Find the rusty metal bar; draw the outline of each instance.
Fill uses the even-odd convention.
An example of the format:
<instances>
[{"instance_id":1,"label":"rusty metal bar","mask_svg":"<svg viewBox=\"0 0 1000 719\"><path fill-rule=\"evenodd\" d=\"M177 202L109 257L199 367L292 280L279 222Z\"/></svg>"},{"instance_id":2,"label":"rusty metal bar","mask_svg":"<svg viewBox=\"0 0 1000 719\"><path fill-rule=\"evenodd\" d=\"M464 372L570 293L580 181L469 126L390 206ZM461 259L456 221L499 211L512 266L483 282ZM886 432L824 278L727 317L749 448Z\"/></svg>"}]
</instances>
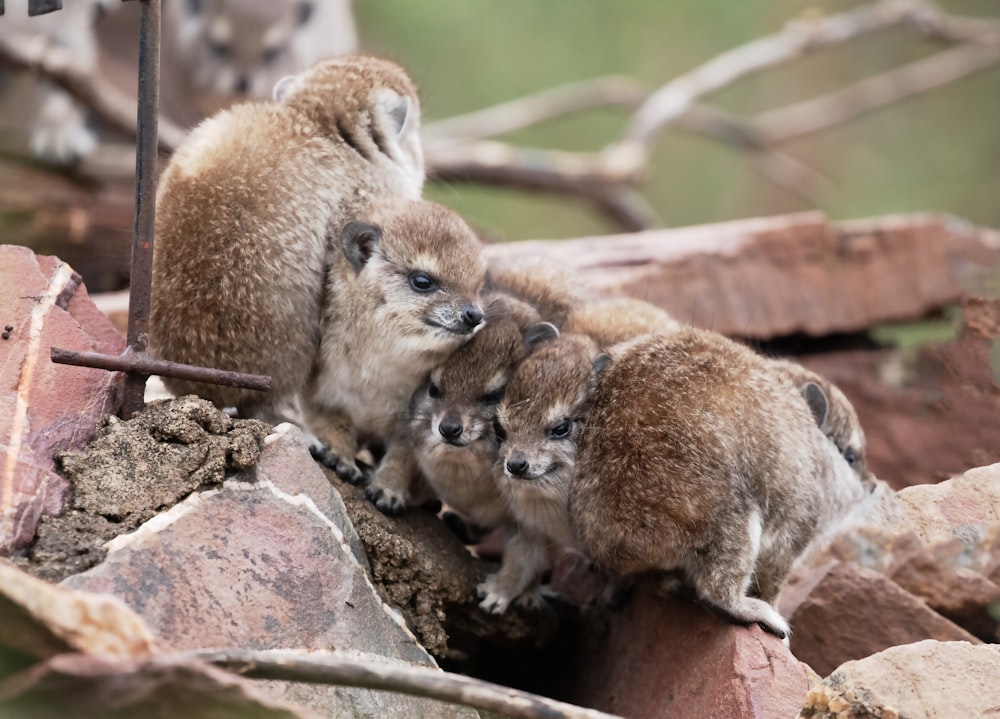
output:
<instances>
[{"instance_id":1,"label":"rusty metal bar","mask_svg":"<svg viewBox=\"0 0 1000 719\"><path fill-rule=\"evenodd\" d=\"M148 344L152 262L154 237L160 50L160 0L141 0L141 14L139 34L139 57L136 160L136 195L133 246L131 259L129 315L127 334L128 352L145 354ZM143 407L146 375L131 372L126 377L122 413L126 419Z\"/></svg>"},{"instance_id":2,"label":"rusty metal bar","mask_svg":"<svg viewBox=\"0 0 1000 719\"><path fill-rule=\"evenodd\" d=\"M62 9L62 0L29 0L28 5L28 16L36 16L48 13Z\"/></svg>"},{"instance_id":3,"label":"rusty metal bar","mask_svg":"<svg viewBox=\"0 0 1000 719\"><path fill-rule=\"evenodd\" d=\"M266 391L270 389L271 377L195 366L151 358L146 352L148 343L153 247L154 241L159 79L160 27L161 0L141 0L141 15L139 35L139 56L136 165L136 202L131 269L129 314L126 351L120 356L51 348L50 355L52 362L109 370L126 372L126 381L121 414L126 420L143 407L146 379L153 374L181 379Z\"/></svg>"},{"instance_id":4,"label":"rusty metal bar","mask_svg":"<svg viewBox=\"0 0 1000 719\"><path fill-rule=\"evenodd\" d=\"M141 374L147 376L152 374L208 383L265 391L270 389L271 377L201 367L155 359L143 353L132 354L127 351L121 355L108 355L90 352L82 352L52 347L50 351L51 360L56 363Z\"/></svg>"}]
</instances>

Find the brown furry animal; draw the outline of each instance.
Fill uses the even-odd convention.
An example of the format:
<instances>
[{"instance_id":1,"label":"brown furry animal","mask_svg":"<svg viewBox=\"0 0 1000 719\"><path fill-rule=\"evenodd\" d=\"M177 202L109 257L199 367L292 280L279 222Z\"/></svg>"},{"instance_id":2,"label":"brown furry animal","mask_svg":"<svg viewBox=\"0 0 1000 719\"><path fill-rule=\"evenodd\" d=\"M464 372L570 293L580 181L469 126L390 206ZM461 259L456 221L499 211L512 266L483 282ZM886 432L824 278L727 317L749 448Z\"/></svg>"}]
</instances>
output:
<instances>
[{"instance_id":1,"label":"brown furry animal","mask_svg":"<svg viewBox=\"0 0 1000 719\"><path fill-rule=\"evenodd\" d=\"M740 623L757 623L777 636L787 636L789 627L773 605L791 566L814 537L840 519L865 495L865 478L854 471L822 428L826 417L815 418L805 395L822 389L814 384L804 393L786 363L775 363L715 333L689 328L666 336L647 336L614 348L591 398L591 412L582 434L570 499L570 515L579 547L603 570L626 576L654 570L678 572L703 601Z\"/></svg>"},{"instance_id":2,"label":"brown furry animal","mask_svg":"<svg viewBox=\"0 0 1000 719\"><path fill-rule=\"evenodd\" d=\"M283 409L306 383L319 345L321 308L328 255L338 253L342 227L383 200L418 199L425 174L419 137L420 113L415 87L400 66L377 57L351 56L319 63L301 74L283 79L275 88L276 102L252 102L233 107L201 123L174 154L160 179L157 207L149 352L162 359L228 370L270 375L274 383L269 394L165 377L166 388L177 394L196 393L222 407L235 406L241 415L275 423L285 420Z\"/></svg>"},{"instance_id":3,"label":"brown furry animal","mask_svg":"<svg viewBox=\"0 0 1000 719\"><path fill-rule=\"evenodd\" d=\"M553 341L545 342L517 367L497 412L495 431L501 441L495 475L515 521L515 527L509 532L501 569L479 586L480 606L489 613L502 614L515 598L528 605L541 601L536 589L541 576L560 551L574 544L568 512L569 490L574 471L578 443L587 413L590 393L594 387L601 358L596 344L586 335L563 334Z\"/></svg>"},{"instance_id":4,"label":"brown furry animal","mask_svg":"<svg viewBox=\"0 0 1000 719\"><path fill-rule=\"evenodd\" d=\"M421 473L434 494L459 516L465 525L447 513L444 518L457 530L461 529L469 542L486 530L509 522L510 516L506 500L493 476L493 468L497 460L497 443L493 428L493 419L515 367L542 341L557 334L553 325L542 322L536 309L505 294L487 298L485 326L466 344L462 346L431 372L429 379L414 393L411 405L409 432Z\"/></svg>"},{"instance_id":5,"label":"brown furry animal","mask_svg":"<svg viewBox=\"0 0 1000 719\"><path fill-rule=\"evenodd\" d=\"M371 223L349 222L341 236L341 250L330 259L319 358L301 402L307 423L324 445L323 459L347 480L358 481L363 477L354 460L359 444L385 445L386 453L368 487L368 495L382 511L396 514L404 509L417 470L410 446L405 440L409 399L431 371L482 328L484 315L479 300L486 269L478 239L455 212L423 200L381 206Z\"/></svg>"}]
</instances>

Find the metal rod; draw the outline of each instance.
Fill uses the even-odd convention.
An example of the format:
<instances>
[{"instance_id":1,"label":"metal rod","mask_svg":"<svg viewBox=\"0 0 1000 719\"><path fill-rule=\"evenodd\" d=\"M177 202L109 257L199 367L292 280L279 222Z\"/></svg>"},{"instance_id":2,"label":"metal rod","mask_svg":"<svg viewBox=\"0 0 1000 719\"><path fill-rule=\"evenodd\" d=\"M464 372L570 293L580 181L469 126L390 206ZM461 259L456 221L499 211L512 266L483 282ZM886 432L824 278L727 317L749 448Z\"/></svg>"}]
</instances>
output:
<instances>
[{"instance_id":1,"label":"metal rod","mask_svg":"<svg viewBox=\"0 0 1000 719\"><path fill-rule=\"evenodd\" d=\"M133 354L144 355L148 345L152 260L154 239L159 81L160 45L160 0L141 0L141 17L140 21L136 163L136 203L130 281L130 307L127 337L128 350ZM147 375L131 372L127 375L123 400L122 415L126 419L142 408Z\"/></svg>"},{"instance_id":2,"label":"metal rod","mask_svg":"<svg viewBox=\"0 0 1000 719\"><path fill-rule=\"evenodd\" d=\"M82 352L52 347L50 351L51 362L143 375L143 384L148 375L157 375L262 391L270 390L271 377L201 367L155 359L144 353L127 353L120 355L108 355L90 352Z\"/></svg>"}]
</instances>

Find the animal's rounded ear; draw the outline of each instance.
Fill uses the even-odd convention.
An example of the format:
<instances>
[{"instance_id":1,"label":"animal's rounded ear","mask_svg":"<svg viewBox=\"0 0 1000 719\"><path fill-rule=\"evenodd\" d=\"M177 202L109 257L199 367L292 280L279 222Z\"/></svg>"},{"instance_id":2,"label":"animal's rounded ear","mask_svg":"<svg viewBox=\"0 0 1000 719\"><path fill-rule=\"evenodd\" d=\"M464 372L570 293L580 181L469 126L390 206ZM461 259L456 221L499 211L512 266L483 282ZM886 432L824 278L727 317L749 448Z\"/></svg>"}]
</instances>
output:
<instances>
[{"instance_id":1,"label":"animal's rounded ear","mask_svg":"<svg viewBox=\"0 0 1000 719\"><path fill-rule=\"evenodd\" d=\"M387 118L388 128L399 138L413 121L411 119L415 113L411 99L408 95L400 95L391 91L383 93L379 101L379 105Z\"/></svg>"},{"instance_id":2,"label":"animal's rounded ear","mask_svg":"<svg viewBox=\"0 0 1000 719\"><path fill-rule=\"evenodd\" d=\"M525 332L524 339L526 350L529 354L537 348L537 346L543 342L557 339L559 336L559 331L556 326L549 322L542 322L532 326Z\"/></svg>"},{"instance_id":3,"label":"animal's rounded ear","mask_svg":"<svg viewBox=\"0 0 1000 719\"><path fill-rule=\"evenodd\" d=\"M299 26L304 25L312 18L314 8L314 4L304 0L297 5L298 17L297 17Z\"/></svg>"},{"instance_id":4,"label":"animal's rounded ear","mask_svg":"<svg viewBox=\"0 0 1000 719\"><path fill-rule=\"evenodd\" d=\"M800 391L810 409L818 427L825 432L829 411L829 400L825 391L820 385L812 381L808 381L800 387Z\"/></svg>"},{"instance_id":5,"label":"animal's rounded ear","mask_svg":"<svg viewBox=\"0 0 1000 719\"><path fill-rule=\"evenodd\" d=\"M273 89L272 94L273 99L278 102L282 102L286 98L299 86L300 80L300 76L296 75L290 75L282 78L276 83Z\"/></svg>"},{"instance_id":6,"label":"animal's rounded ear","mask_svg":"<svg viewBox=\"0 0 1000 719\"><path fill-rule=\"evenodd\" d=\"M595 375L600 376L611 362L611 357L609 354L602 352L593 360L592 365Z\"/></svg>"},{"instance_id":7,"label":"animal's rounded ear","mask_svg":"<svg viewBox=\"0 0 1000 719\"><path fill-rule=\"evenodd\" d=\"M382 230L378 226L359 221L352 221L345 225L341 232L340 240L342 249L349 262L356 272L360 272L373 253L382 235Z\"/></svg>"}]
</instances>

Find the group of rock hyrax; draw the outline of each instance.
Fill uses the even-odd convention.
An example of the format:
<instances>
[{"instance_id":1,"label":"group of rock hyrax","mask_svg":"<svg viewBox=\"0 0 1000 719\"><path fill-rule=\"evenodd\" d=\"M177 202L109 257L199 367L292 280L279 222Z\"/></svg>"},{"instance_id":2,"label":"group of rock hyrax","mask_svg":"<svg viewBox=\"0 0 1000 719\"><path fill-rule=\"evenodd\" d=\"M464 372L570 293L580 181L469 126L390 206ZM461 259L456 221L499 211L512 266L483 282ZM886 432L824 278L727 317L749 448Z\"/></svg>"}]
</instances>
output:
<instances>
[{"instance_id":1,"label":"group of rock hyrax","mask_svg":"<svg viewBox=\"0 0 1000 719\"><path fill-rule=\"evenodd\" d=\"M540 579L558 552L572 546L612 576L628 577L652 571L678 579L707 604L738 622L758 624L782 637L789 627L774 607L783 580L806 546L846 516L874 485L864 463L864 437L853 408L837 388L795 363L769 359L716 333L683 326L655 306L629 298L598 298L575 280L535 259L492 260L460 216L420 197L424 178L419 103L412 80L394 63L371 56L348 56L322 62L275 85L273 101L240 104L201 123L174 154L159 183L150 350L167 360L273 376L268 394L171 378L165 382L174 393L195 393L247 416L280 423L298 406L316 457L352 483L366 482L368 498L390 515L436 496L467 535L499 527L507 537L502 566L479 586L482 609L502 614L512 602L537 603ZM382 457L370 477L356 459L363 447Z\"/></svg>"}]
</instances>

